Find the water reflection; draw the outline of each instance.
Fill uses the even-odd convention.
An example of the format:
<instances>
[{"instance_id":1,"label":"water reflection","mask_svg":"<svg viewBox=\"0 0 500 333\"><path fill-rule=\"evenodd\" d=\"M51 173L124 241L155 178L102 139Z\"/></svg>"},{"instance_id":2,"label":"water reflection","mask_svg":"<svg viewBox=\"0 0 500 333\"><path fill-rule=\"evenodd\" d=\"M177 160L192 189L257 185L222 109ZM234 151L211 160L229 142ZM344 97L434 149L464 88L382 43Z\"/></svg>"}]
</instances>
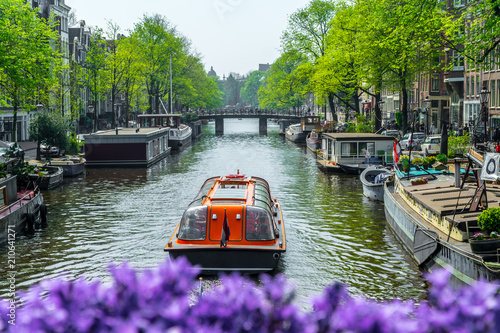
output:
<instances>
[{"instance_id":1,"label":"water reflection","mask_svg":"<svg viewBox=\"0 0 500 333\"><path fill-rule=\"evenodd\" d=\"M154 267L168 257L163 248L187 206L207 178L237 172L265 178L270 184L273 195L277 196L282 204L287 236L287 252L277 269L296 285L300 303L334 281L342 281L349 285L351 291L377 299L399 298L403 299L424 297L426 289L419 271L386 227L383 206L363 197L361 183L357 177L322 173L316 166L314 154L306 151L305 147L288 142L277 134L278 125L269 123L268 136L258 136L258 120L233 120L226 120L224 136L214 136L214 122L204 127L204 137L179 153L175 153L149 169L88 169L85 176L65 181L61 187L44 193L49 212L49 227L31 237L21 237L16 244L19 289L26 288L42 279L65 274L70 278L82 276L90 280L98 278L109 281L108 264L129 261L136 268ZM0 262L7 262L7 250L0 248ZM3 279L0 283L0 293L5 296L7 283ZM218 283L217 279L206 279L207 288Z\"/></svg>"}]
</instances>

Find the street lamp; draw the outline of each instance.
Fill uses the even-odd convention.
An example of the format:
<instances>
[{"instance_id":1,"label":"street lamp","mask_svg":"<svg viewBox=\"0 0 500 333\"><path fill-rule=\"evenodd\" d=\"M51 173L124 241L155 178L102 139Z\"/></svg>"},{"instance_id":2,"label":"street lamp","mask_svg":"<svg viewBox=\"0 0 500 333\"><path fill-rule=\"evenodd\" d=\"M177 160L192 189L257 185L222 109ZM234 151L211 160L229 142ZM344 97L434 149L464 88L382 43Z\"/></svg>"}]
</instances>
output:
<instances>
[{"instance_id":1,"label":"street lamp","mask_svg":"<svg viewBox=\"0 0 500 333\"><path fill-rule=\"evenodd\" d=\"M428 123L430 112L431 101L428 95L423 101L423 105L425 109L426 110L422 113L425 115L425 134L428 135L428 131L429 127Z\"/></svg>"},{"instance_id":2,"label":"street lamp","mask_svg":"<svg viewBox=\"0 0 500 333\"><path fill-rule=\"evenodd\" d=\"M88 105L88 109L90 114L91 114L91 127L90 132L91 134L94 129L94 115L93 111L94 107L93 105Z\"/></svg>"},{"instance_id":3,"label":"street lamp","mask_svg":"<svg viewBox=\"0 0 500 333\"><path fill-rule=\"evenodd\" d=\"M385 101L381 100L377 102L378 106L379 106L380 114L381 116L383 113L383 108ZM384 117L380 117L383 119L384 119ZM383 124L386 126L387 126L387 124Z\"/></svg>"},{"instance_id":4,"label":"street lamp","mask_svg":"<svg viewBox=\"0 0 500 333\"><path fill-rule=\"evenodd\" d=\"M488 107L489 99L491 93L484 85L482 89L480 92L481 115L484 123L484 147L486 152L487 136L487 124L489 116L489 111Z\"/></svg>"}]
</instances>

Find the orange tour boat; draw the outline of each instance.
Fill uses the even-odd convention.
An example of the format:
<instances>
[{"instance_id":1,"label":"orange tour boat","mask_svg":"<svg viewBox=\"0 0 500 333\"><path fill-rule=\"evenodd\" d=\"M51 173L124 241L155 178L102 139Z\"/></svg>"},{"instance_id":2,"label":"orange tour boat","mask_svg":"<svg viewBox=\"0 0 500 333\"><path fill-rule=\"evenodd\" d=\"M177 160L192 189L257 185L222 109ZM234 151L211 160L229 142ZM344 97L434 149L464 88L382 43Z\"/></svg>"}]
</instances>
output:
<instances>
[{"instance_id":1,"label":"orange tour boat","mask_svg":"<svg viewBox=\"0 0 500 333\"><path fill-rule=\"evenodd\" d=\"M184 256L194 265L200 265L203 273L207 274L225 271L238 271L248 273L257 273L271 271L276 267L282 254L286 251L285 230L280 204L277 199L271 196L269 184L264 179L257 177L248 177L239 174L210 178L204 183L199 192L187 209L165 248L173 258Z\"/></svg>"}]
</instances>

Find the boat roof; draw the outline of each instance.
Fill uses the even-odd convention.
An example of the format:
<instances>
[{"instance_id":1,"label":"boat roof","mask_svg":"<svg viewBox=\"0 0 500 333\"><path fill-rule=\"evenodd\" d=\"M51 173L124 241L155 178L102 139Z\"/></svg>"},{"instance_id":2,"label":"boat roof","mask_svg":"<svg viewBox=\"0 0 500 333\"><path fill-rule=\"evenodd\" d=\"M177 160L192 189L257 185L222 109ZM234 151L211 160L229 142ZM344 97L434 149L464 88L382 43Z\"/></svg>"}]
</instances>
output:
<instances>
[{"instance_id":1,"label":"boat roof","mask_svg":"<svg viewBox=\"0 0 500 333\"><path fill-rule=\"evenodd\" d=\"M341 141L365 140L386 141L394 141L394 138L389 136L385 135L370 133L324 133L323 136L334 140Z\"/></svg>"},{"instance_id":2,"label":"boat roof","mask_svg":"<svg viewBox=\"0 0 500 333\"><path fill-rule=\"evenodd\" d=\"M222 205L226 204L233 205L240 205L244 204L253 205L256 201L263 200L267 202L271 197L268 183L264 179L253 176L248 177L240 174L233 174L235 175L219 176L210 178L206 180L196 197L189 206L214 205Z\"/></svg>"}]
</instances>

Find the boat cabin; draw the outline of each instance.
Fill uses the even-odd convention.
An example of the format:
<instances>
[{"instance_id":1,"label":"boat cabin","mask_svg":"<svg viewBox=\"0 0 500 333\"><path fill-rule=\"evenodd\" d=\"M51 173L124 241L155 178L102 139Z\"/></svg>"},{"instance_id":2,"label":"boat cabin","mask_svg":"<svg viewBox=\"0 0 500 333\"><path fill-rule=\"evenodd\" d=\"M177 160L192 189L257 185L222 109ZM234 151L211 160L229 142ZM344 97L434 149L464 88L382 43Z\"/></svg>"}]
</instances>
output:
<instances>
[{"instance_id":1,"label":"boat cabin","mask_svg":"<svg viewBox=\"0 0 500 333\"><path fill-rule=\"evenodd\" d=\"M320 116L309 116L305 117L301 117L301 119L300 123L302 132L310 132L316 129L316 130L320 130L321 128L321 120Z\"/></svg>"},{"instance_id":2,"label":"boat cabin","mask_svg":"<svg viewBox=\"0 0 500 333\"><path fill-rule=\"evenodd\" d=\"M343 164L359 164L367 161L367 157L370 163L377 163L388 164L393 163L393 156L394 138L383 135L368 133L323 133L321 152L318 156L318 159L324 160L332 164L342 163Z\"/></svg>"},{"instance_id":3,"label":"boat cabin","mask_svg":"<svg viewBox=\"0 0 500 333\"><path fill-rule=\"evenodd\" d=\"M185 212L178 227L177 240L180 244L188 242L199 241L207 244L212 243L218 245L220 244L224 221L226 219L230 234L229 242L242 245L257 241L266 244L276 242L277 228L273 219L273 201L270 194L268 182L258 177L245 178L240 175L230 175L225 177L216 177L208 179L204 184L198 194Z\"/></svg>"}]
</instances>

